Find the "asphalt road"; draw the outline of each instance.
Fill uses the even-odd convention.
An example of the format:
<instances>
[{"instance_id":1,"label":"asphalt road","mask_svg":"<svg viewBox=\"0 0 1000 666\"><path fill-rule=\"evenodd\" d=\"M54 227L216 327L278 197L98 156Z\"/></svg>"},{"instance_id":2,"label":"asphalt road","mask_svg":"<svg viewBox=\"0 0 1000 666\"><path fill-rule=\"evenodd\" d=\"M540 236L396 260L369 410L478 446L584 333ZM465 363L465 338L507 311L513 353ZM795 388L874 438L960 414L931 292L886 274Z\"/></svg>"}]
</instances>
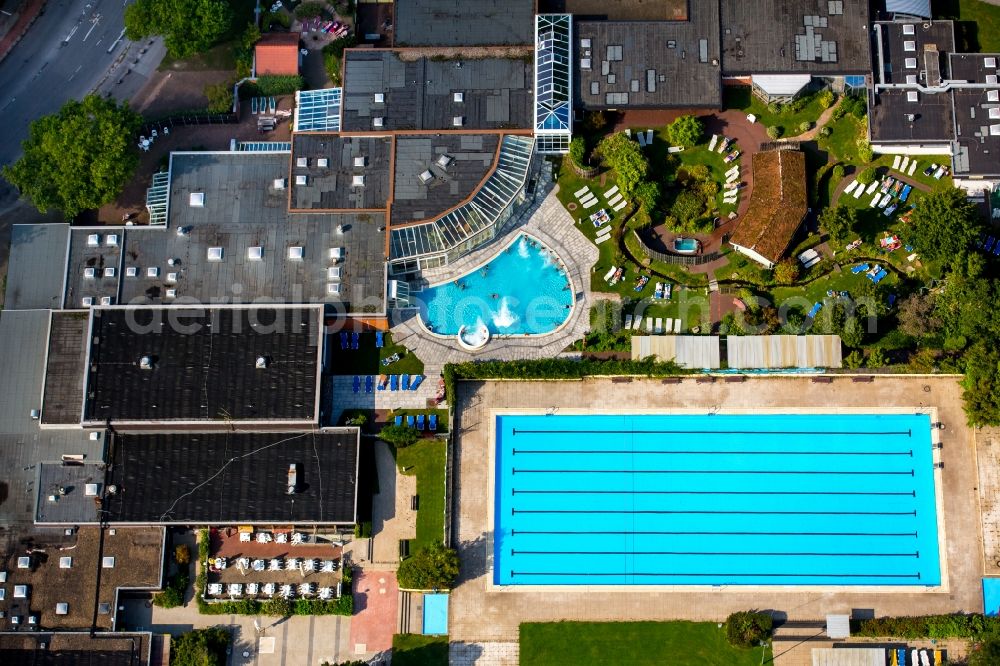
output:
<instances>
[{"instance_id":1,"label":"asphalt road","mask_svg":"<svg viewBox=\"0 0 1000 666\"><path fill-rule=\"evenodd\" d=\"M162 59L164 52L161 40L148 40L140 44L133 44L124 38L123 13L130 0L49 0L41 14L24 37L0 64L0 110L3 120L0 130L0 164L8 164L17 160L21 153L21 143L27 136L29 122L56 111L69 99L79 99L93 91L111 95L121 100L128 99L139 90ZM0 178L0 214L17 206L17 192Z\"/></svg>"}]
</instances>

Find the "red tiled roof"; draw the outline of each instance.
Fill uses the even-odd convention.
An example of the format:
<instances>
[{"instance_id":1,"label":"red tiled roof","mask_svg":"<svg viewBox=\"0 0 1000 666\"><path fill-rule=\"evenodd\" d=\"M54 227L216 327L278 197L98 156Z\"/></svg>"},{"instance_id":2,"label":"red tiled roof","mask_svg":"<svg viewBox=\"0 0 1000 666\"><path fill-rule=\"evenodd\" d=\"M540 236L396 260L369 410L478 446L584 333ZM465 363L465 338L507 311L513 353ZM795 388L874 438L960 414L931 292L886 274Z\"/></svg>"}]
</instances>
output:
<instances>
[{"instance_id":1,"label":"red tiled roof","mask_svg":"<svg viewBox=\"0 0 1000 666\"><path fill-rule=\"evenodd\" d=\"M299 60L299 36L295 33L270 33L263 36L256 46L256 75L297 75Z\"/></svg>"}]
</instances>

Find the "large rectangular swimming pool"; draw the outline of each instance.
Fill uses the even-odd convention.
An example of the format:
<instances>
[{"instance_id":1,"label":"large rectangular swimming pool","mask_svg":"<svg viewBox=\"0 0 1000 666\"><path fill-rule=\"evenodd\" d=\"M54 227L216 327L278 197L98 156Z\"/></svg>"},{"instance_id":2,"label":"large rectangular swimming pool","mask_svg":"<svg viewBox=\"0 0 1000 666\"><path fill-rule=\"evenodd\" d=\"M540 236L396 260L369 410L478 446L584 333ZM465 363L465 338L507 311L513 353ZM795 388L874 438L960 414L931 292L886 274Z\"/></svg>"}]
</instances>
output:
<instances>
[{"instance_id":1,"label":"large rectangular swimming pool","mask_svg":"<svg viewBox=\"0 0 1000 666\"><path fill-rule=\"evenodd\" d=\"M930 417L925 414L772 414L544 415L496 415L494 495L494 583L498 585L830 585L937 586L941 582Z\"/></svg>"}]
</instances>

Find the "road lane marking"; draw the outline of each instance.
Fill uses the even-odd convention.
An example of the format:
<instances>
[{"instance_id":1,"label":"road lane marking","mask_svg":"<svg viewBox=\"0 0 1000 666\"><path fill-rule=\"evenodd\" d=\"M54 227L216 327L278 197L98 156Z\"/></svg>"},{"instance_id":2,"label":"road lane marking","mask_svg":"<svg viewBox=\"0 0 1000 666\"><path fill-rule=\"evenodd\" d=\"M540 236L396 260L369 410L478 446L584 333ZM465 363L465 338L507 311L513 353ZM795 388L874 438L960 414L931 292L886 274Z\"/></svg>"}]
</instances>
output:
<instances>
[{"instance_id":1,"label":"road lane marking","mask_svg":"<svg viewBox=\"0 0 1000 666\"><path fill-rule=\"evenodd\" d=\"M99 23L99 17L97 20L93 22L91 27L87 32L83 39L85 42L92 32L97 26Z\"/></svg>"},{"instance_id":2,"label":"road lane marking","mask_svg":"<svg viewBox=\"0 0 1000 666\"><path fill-rule=\"evenodd\" d=\"M125 34L125 29L123 28L120 34L107 50L107 53L111 53L119 42L121 41Z\"/></svg>"},{"instance_id":3,"label":"road lane marking","mask_svg":"<svg viewBox=\"0 0 1000 666\"><path fill-rule=\"evenodd\" d=\"M79 25L75 25L66 37L64 38L63 43L68 43L73 36L74 36L77 31L79 27Z\"/></svg>"}]
</instances>

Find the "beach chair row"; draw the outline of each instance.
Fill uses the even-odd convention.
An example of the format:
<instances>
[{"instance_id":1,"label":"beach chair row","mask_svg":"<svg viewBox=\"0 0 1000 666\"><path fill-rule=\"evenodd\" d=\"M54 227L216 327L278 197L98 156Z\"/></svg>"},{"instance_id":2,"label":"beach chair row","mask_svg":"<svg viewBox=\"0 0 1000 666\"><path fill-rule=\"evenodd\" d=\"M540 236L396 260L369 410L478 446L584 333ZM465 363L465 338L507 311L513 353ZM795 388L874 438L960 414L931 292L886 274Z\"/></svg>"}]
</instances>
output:
<instances>
[{"instance_id":1,"label":"beach chair row","mask_svg":"<svg viewBox=\"0 0 1000 666\"><path fill-rule=\"evenodd\" d=\"M389 375L381 374L377 378L373 375L366 375L363 380L362 376L355 375L353 379L353 392L357 394L361 392L362 380L364 385L364 393L373 393L375 389L382 391L387 389L392 392L399 391L415 391L423 383L424 375L415 375L411 378L409 374L396 375L396 374Z\"/></svg>"},{"instance_id":2,"label":"beach chair row","mask_svg":"<svg viewBox=\"0 0 1000 666\"><path fill-rule=\"evenodd\" d=\"M625 318L624 328L628 330L644 330L648 333L657 335L668 334L680 334L682 327L682 319L645 317L628 314ZM643 328L643 322L645 322L645 327Z\"/></svg>"},{"instance_id":3,"label":"beach chair row","mask_svg":"<svg viewBox=\"0 0 1000 666\"><path fill-rule=\"evenodd\" d=\"M343 350L358 350L360 347L360 332L340 332L339 338L340 340L340 348ZM375 344L376 348L382 348L384 345L384 333L381 331L375 331Z\"/></svg>"},{"instance_id":4,"label":"beach chair row","mask_svg":"<svg viewBox=\"0 0 1000 666\"><path fill-rule=\"evenodd\" d=\"M208 596L215 597L229 596L231 598L254 597L261 596L270 598L276 596L288 599L299 597L311 597L316 596L323 601L337 597L336 589L329 586L320 587L311 582L297 584L268 582L264 583L252 582L247 584L239 583L230 583L225 585L221 583L210 583L207 587Z\"/></svg>"},{"instance_id":5,"label":"beach chair row","mask_svg":"<svg viewBox=\"0 0 1000 666\"><path fill-rule=\"evenodd\" d=\"M394 423L397 426L403 426L405 417L405 424L409 427L422 431L427 430L431 432L436 432L438 425L437 413L433 413L426 415L421 413L416 415L405 415L407 416L399 415L395 416Z\"/></svg>"},{"instance_id":6,"label":"beach chair row","mask_svg":"<svg viewBox=\"0 0 1000 666\"><path fill-rule=\"evenodd\" d=\"M604 193L604 197L613 211L617 212L626 207L628 203L620 192L618 186L615 185ZM583 208L588 210L599 204L600 199L590 190L589 186L585 186L574 193L574 196Z\"/></svg>"}]
</instances>

